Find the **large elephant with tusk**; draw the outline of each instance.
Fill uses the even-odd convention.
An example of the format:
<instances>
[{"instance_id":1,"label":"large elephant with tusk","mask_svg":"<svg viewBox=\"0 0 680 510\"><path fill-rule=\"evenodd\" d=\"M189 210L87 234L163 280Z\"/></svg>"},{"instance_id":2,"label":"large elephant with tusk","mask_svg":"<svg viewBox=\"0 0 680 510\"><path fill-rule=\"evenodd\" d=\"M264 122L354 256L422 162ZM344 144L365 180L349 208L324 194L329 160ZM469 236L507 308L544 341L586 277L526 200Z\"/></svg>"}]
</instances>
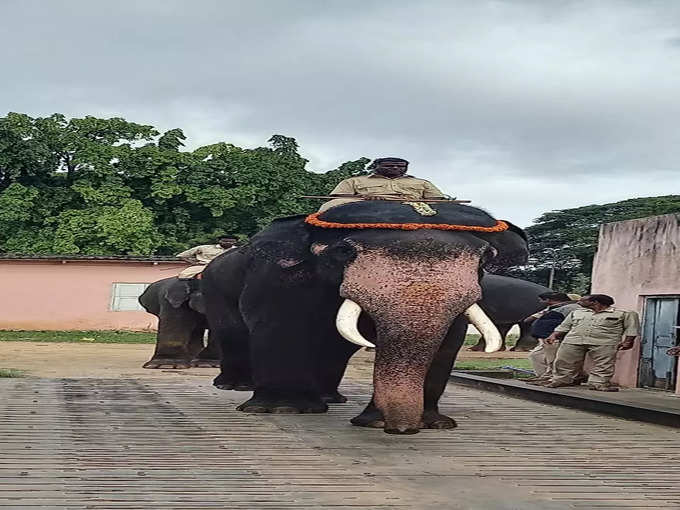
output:
<instances>
[{"instance_id":1,"label":"large elephant with tusk","mask_svg":"<svg viewBox=\"0 0 680 510\"><path fill-rule=\"evenodd\" d=\"M502 338L476 302L481 298L480 280L484 268L525 263L528 255L526 237L518 227L496 220L480 209L453 203L433 204L437 214L423 217L416 208L403 203L365 201L341 205L318 214L280 219L252 238L247 245L218 257L203 272L203 290L210 329L222 345L222 371L214 383L224 388L254 385L254 396L238 408L246 412L306 413L327 411L327 403L344 400L336 391L350 357L361 346L375 346L374 395L367 408L351 421L356 425L379 427L390 433L415 433L421 428L454 428L455 421L439 413L437 405L470 320L486 337L488 353L500 349Z\"/></svg>"}]
</instances>

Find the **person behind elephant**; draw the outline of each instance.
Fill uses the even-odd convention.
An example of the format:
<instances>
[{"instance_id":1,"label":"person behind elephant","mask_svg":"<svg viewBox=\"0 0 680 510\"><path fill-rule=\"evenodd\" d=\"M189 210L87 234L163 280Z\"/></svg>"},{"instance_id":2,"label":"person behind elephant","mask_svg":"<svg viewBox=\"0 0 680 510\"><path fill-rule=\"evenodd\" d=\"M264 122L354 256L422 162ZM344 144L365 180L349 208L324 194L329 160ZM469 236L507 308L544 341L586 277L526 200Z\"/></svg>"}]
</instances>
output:
<instances>
[{"instance_id":1,"label":"person behind elephant","mask_svg":"<svg viewBox=\"0 0 680 510\"><path fill-rule=\"evenodd\" d=\"M531 333L539 342L538 346L531 351L529 357L537 377L526 382L550 382L552 375L552 369L559 343L546 344L545 339L549 337L557 326L562 323L568 314L579 307L577 303L571 300L568 294L557 292L547 292L539 295L540 300L548 307L544 310L527 318L524 322L531 324Z\"/></svg>"},{"instance_id":2,"label":"person behind elephant","mask_svg":"<svg viewBox=\"0 0 680 510\"><path fill-rule=\"evenodd\" d=\"M387 157L375 159L369 167L374 172L370 175L353 177L343 180L331 191L330 195L343 197L324 203L318 211L324 211L332 207L358 200L350 198L344 198L351 194L369 200L381 200L402 197L409 200L428 199L447 199L446 195L430 182L426 180L417 178L406 174L409 162L403 158Z\"/></svg>"},{"instance_id":3,"label":"person behind elephant","mask_svg":"<svg viewBox=\"0 0 680 510\"><path fill-rule=\"evenodd\" d=\"M196 286L194 282L197 277L205 268L208 263L221 254L236 247L237 239L232 237L223 236L218 239L216 244L199 245L184 251L175 256L191 264L191 266L184 269L178 275L179 280L188 280L190 285Z\"/></svg>"},{"instance_id":4,"label":"person behind elephant","mask_svg":"<svg viewBox=\"0 0 680 510\"><path fill-rule=\"evenodd\" d=\"M590 389L601 391L618 391L618 388L609 384L614 374L617 351L633 348L635 338L639 335L639 318L636 312L620 310L613 307L615 299L605 294L594 294L583 298L577 302L582 307L571 312L566 318L545 341L549 344L562 340L555 359L552 380L544 387L553 388L575 385L579 369L583 362L586 354L590 354L593 363L589 371L588 385Z\"/></svg>"}]
</instances>

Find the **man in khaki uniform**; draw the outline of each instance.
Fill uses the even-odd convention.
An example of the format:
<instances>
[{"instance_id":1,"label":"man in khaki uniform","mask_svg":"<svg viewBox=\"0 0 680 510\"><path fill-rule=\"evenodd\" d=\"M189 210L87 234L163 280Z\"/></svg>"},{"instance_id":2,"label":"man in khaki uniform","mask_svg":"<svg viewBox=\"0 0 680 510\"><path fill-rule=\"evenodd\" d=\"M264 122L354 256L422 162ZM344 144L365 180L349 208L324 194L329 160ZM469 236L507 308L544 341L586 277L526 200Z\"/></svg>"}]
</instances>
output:
<instances>
[{"instance_id":1,"label":"man in khaki uniform","mask_svg":"<svg viewBox=\"0 0 680 510\"><path fill-rule=\"evenodd\" d=\"M419 199L444 199L448 198L440 190L427 180L417 178L406 174L409 162L402 158L381 158L374 160L370 167L375 172L367 176L359 176L346 179L342 181L331 191L330 196L339 195L344 197L350 195L360 196L364 199L377 200L395 198L402 198L415 201ZM324 211L332 207L359 200L350 198L338 198L324 203L318 211Z\"/></svg>"},{"instance_id":2,"label":"man in khaki uniform","mask_svg":"<svg viewBox=\"0 0 680 510\"><path fill-rule=\"evenodd\" d=\"M229 237L220 237L217 244L201 245L185 250L175 256L193 265L183 270L178 274L178 278L182 280L192 280L205 269L208 263L221 254L236 247L237 239Z\"/></svg>"},{"instance_id":3,"label":"man in khaki uniform","mask_svg":"<svg viewBox=\"0 0 680 510\"><path fill-rule=\"evenodd\" d=\"M532 363L536 378L524 381L528 382L539 383L544 381L550 383L552 376L552 368L559 345L555 343L549 344L545 343L545 339L550 336L558 325L562 323L569 314L580 306L570 299L569 295L558 292L547 292L539 295L540 300L547 308L527 318L523 322L531 324L531 335L537 339L539 343L536 348L531 350L528 357Z\"/></svg>"},{"instance_id":4,"label":"man in khaki uniform","mask_svg":"<svg viewBox=\"0 0 680 510\"><path fill-rule=\"evenodd\" d=\"M633 347L635 337L639 335L639 318L636 312L623 311L613 307L614 301L609 295L595 294L581 298L578 303L582 308L572 311L546 340L547 344L562 339L554 364L552 381L544 387L554 388L574 385L586 354L589 353L593 363L589 373L588 382L590 389L601 391L619 391L616 387L609 385L614 372L616 355L619 350L627 350Z\"/></svg>"}]
</instances>

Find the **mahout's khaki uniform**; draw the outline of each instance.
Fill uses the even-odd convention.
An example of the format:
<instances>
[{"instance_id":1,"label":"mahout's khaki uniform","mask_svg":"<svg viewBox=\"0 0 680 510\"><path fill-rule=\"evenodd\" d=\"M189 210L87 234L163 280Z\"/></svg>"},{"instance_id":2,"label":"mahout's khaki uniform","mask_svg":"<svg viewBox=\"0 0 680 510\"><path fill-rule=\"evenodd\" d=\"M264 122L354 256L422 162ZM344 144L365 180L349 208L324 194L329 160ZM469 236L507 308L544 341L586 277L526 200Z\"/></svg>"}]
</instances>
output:
<instances>
[{"instance_id":1,"label":"mahout's khaki uniform","mask_svg":"<svg viewBox=\"0 0 680 510\"><path fill-rule=\"evenodd\" d=\"M184 251L175 256L193 264L183 270L178 274L178 279L191 279L195 277L204 270L208 263L221 254L234 248L235 247L226 248L218 244L211 244L207 245L199 245Z\"/></svg>"},{"instance_id":2,"label":"mahout's khaki uniform","mask_svg":"<svg viewBox=\"0 0 680 510\"><path fill-rule=\"evenodd\" d=\"M331 191L330 195L355 195L367 197L402 198L416 201L420 199L445 199L446 195L430 182L426 180L407 175L392 178L377 174L371 174L366 176L351 177L342 181ZM360 200L351 198L338 198L324 203L318 211L324 211L335 206Z\"/></svg>"},{"instance_id":3,"label":"mahout's khaki uniform","mask_svg":"<svg viewBox=\"0 0 680 510\"><path fill-rule=\"evenodd\" d=\"M579 308L571 312L564 321L555 329L555 333L567 333L559 347L554 364L552 382L559 384L572 384L577 379L586 354L590 355L592 363L589 373L588 383L592 385L607 386L614 374L617 350L623 337L634 337L639 335L639 318L637 313L617 309L612 306L599 312L584 308Z\"/></svg>"}]
</instances>

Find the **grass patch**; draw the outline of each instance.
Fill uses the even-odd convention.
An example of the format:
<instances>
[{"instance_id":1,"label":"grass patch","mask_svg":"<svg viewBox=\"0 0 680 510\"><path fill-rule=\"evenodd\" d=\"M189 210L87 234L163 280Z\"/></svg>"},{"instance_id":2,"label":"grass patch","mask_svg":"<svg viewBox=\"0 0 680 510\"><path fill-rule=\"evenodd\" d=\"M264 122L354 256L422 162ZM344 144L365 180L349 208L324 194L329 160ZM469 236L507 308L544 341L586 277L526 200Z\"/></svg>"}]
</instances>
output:
<instances>
[{"instance_id":1,"label":"grass patch","mask_svg":"<svg viewBox=\"0 0 680 510\"><path fill-rule=\"evenodd\" d=\"M476 359L456 361L454 369L459 370L483 370L500 369L505 366L531 370L532 366L530 359L519 359Z\"/></svg>"},{"instance_id":2,"label":"grass patch","mask_svg":"<svg viewBox=\"0 0 680 510\"><path fill-rule=\"evenodd\" d=\"M0 378L17 378L24 377L25 373L24 371L16 369L6 368L0 368Z\"/></svg>"},{"instance_id":3,"label":"grass patch","mask_svg":"<svg viewBox=\"0 0 680 510\"><path fill-rule=\"evenodd\" d=\"M464 360L456 361L453 369L462 371L469 370L497 370L504 369L504 367L510 367L527 370L532 370L532 365L530 359L475 359L471 360ZM513 379L523 379L533 377L534 373L528 373L516 371L513 371Z\"/></svg>"},{"instance_id":4,"label":"grass patch","mask_svg":"<svg viewBox=\"0 0 680 510\"><path fill-rule=\"evenodd\" d=\"M478 341L481 335L475 334L468 334L465 339L464 346L470 346L475 345ZM518 335L510 334L506 338L506 346L509 348L515 346L518 339Z\"/></svg>"},{"instance_id":5,"label":"grass patch","mask_svg":"<svg viewBox=\"0 0 680 510\"><path fill-rule=\"evenodd\" d=\"M106 331L0 331L0 341L54 342L85 343L112 343L135 344L151 344L156 342L156 332L141 332L106 330Z\"/></svg>"}]
</instances>

